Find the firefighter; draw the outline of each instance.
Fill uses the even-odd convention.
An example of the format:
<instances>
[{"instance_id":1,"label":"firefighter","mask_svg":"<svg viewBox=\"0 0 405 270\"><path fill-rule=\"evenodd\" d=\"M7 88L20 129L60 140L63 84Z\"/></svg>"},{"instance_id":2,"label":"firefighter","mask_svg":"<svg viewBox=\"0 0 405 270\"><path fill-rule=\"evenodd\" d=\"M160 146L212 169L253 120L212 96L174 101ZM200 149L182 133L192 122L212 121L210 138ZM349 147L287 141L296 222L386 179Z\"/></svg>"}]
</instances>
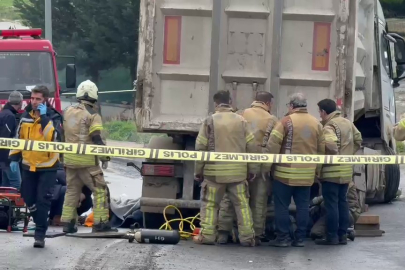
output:
<instances>
[{"instance_id":1,"label":"firefighter","mask_svg":"<svg viewBox=\"0 0 405 270\"><path fill-rule=\"evenodd\" d=\"M326 237L326 217L325 215L326 211L324 205L324 201L322 195L317 197L312 200L312 206L310 211L312 219L315 223L311 229L311 238L316 239L321 239ZM347 195L347 199L349 206L349 228L353 228L361 214L361 208L357 193L356 187L353 181L350 181ZM349 234L348 238L354 241L354 234L350 235L349 229L347 234Z\"/></svg>"},{"instance_id":2,"label":"firefighter","mask_svg":"<svg viewBox=\"0 0 405 270\"><path fill-rule=\"evenodd\" d=\"M21 194L25 202L36 225L34 237L35 241L34 248L43 248L45 245L46 232L48 228L48 214L50 210L57 171L59 167L59 153L27 151L15 150L10 150L9 157L11 161L10 167L13 173L17 173L19 161L22 159L22 173ZM61 131L62 116L54 109L49 105L48 100L50 94L48 88L44 86L36 86L31 91L31 103L25 108L25 112L22 114L19 125L16 132L16 139L53 142L61 140Z\"/></svg>"},{"instance_id":3,"label":"firefighter","mask_svg":"<svg viewBox=\"0 0 405 270\"><path fill-rule=\"evenodd\" d=\"M303 247L306 233L309 215L309 210L310 190L317 172L317 165L308 163L292 164L279 163L274 165L272 170L273 184L273 191L275 210L275 219L277 231L277 238L271 244L277 247L287 247L290 245L289 232L290 225L289 206L293 197L297 209L296 216L297 230L295 231L294 238L292 245L296 247ZM274 154L292 154L323 155L325 151L325 145L322 126L317 119L309 114L307 110L307 101L305 97L302 93L297 93L290 96L290 101L287 105L289 111L287 115L278 122L272 131L267 146L267 152Z\"/></svg>"},{"instance_id":4,"label":"firefighter","mask_svg":"<svg viewBox=\"0 0 405 270\"><path fill-rule=\"evenodd\" d=\"M194 242L198 244L206 244L213 245L216 241L218 212L220 203L226 192L235 209L238 225L239 239L242 246L255 246L252 216L248 201L249 193L247 180L253 180L259 171L259 166L253 163L211 162L207 162L197 161L195 168L195 180L201 182L201 207L200 211L201 219L201 230L200 234L194 237ZM251 132L245 119L241 116L233 112L230 103L230 95L228 91L219 91L214 96L214 100L216 107L216 112L204 120L198 135L196 142L196 151L243 153L254 153L257 147L255 146L254 136Z\"/></svg>"},{"instance_id":5,"label":"firefighter","mask_svg":"<svg viewBox=\"0 0 405 270\"><path fill-rule=\"evenodd\" d=\"M321 174L319 179L322 184L322 194L324 201L326 212L326 238L314 241L316 244L325 245L330 245L347 244L347 230L349 226L349 206L347 200L347 195L349 184L352 180L353 176L353 165L339 164L328 164L322 166ZM340 111L337 111L336 102L330 99L324 99L318 103L319 111L323 126L325 137L325 144L326 154L331 155L353 155L360 149L362 142L362 137L360 133L351 121L342 117Z\"/></svg>"},{"instance_id":6,"label":"firefighter","mask_svg":"<svg viewBox=\"0 0 405 270\"><path fill-rule=\"evenodd\" d=\"M273 97L271 93L265 91L261 91L256 94L255 101L251 104L251 108L236 112L245 118L249 126L255 137L256 153L263 153L263 148L265 147L270 134L278 119L274 116L270 114ZM255 179L249 184L250 200L249 199L251 209L256 239L256 245L260 245L260 238L264 236L264 232L267 209L267 202L270 185L270 179L264 175L268 175L270 169L266 170L262 169ZM229 234L232 230L234 217L234 210L229 198L226 194L220 205L218 224L218 243L222 244L226 244L228 241Z\"/></svg>"},{"instance_id":7,"label":"firefighter","mask_svg":"<svg viewBox=\"0 0 405 270\"><path fill-rule=\"evenodd\" d=\"M83 186L85 185L93 192L93 203L94 219L93 232L101 232L118 231L111 228L109 221L109 207L107 193L107 185L104 179L103 172L99 165L100 161L108 161L110 157L88 155L72 154L65 154L64 159L66 170L66 178L67 186L61 220L64 224L63 231L67 233L73 233L77 232L77 203L79 200ZM101 137L101 132L103 129L102 119L94 107L98 99L98 87L92 82L88 80L81 83L78 87L76 96L79 103L67 108L64 113L64 132L66 143L72 143L105 145Z\"/></svg>"}]
</instances>

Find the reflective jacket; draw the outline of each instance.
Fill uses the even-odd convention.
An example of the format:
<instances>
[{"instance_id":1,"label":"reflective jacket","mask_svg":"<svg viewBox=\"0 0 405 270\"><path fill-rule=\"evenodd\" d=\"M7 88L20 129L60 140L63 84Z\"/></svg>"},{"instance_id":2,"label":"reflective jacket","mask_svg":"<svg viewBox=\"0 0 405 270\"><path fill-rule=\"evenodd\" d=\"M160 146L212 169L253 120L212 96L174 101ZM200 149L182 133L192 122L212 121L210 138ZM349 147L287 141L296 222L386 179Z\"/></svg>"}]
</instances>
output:
<instances>
[{"instance_id":1,"label":"reflective jacket","mask_svg":"<svg viewBox=\"0 0 405 270\"><path fill-rule=\"evenodd\" d=\"M254 153L256 149L255 145L254 136L250 130L246 121L243 117L233 112L231 107L227 105L221 105L216 108L216 112L204 120L196 140L196 151L222 152L237 153ZM254 163L226 162L207 162L197 161L195 165L195 175L203 175L205 179L219 183L231 183L246 181L248 172L255 173L259 173L259 165ZM236 158L234 154L227 158Z\"/></svg>"},{"instance_id":2,"label":"reflective jacket","mask_svg":"<svg viewBox=\"0 0 405 270\"><path fill-rule=\"evenodd\" d=\"M353 181L352 180L349 184L349 186L347 195L347 199L349 207L350 212L354 220L354 223L356 223L362 212L361 209L360 203L359 201L356 187Z\"/></svg>"},{"instance_id":3,"label":"reflective jacket","mask_svg":"<svg viewBox=\"0 0 405 270\"><path fill-rule=\"evenodd\" d=\"M325 144L322 126L318 120L307 112L307 108L298 108L280 120L272 131L266 148L268 153L275 154L323 155L325 152ZM299 163L294 163L290 164L284 163L274 164L272 171L273 178L289 186L312 186L316 174L317 164Z\"/></svg>"},{"instance_id":4,"label":"reflective jacket","mask_svg":"<svg viewBox=\"0 0 405 270\"><path fill-rule=\"evenodd\" d=\"M330 114L328 118L323 122L324 126L325 142L325 150L327 155L353 155L360 149L362 142L362 137L360 133L351 121L342 117L339 111L337 111ZM353 165L339 164L324 164L322 168L320 179L322 181L326 181L341 184L346 184L352 181L353 171Z\"/></svg>"},{"instance_id":5,"label":"reflective jacket","mask_svg":"<svg viewBox=\"0 0 405 270\"><path fill-rule=\"evenodd\" d=\"M270 114L268 106L262 102L254 101L250 108L236 112L241 115L242 115L249 125L250 129L253 133L255 138L255 142L256 148L255 153L263 153L269 139L271 132L275 126L278 120L275 116ZM271 163L267 164L263 164L262 169L263 172L269 172L271 167Z\"/></svg>"},{"instance_id":6,"label":"reflective jacket","mask_svg":"<svg viewBox=\"0 0 405 270\"><path fill-rule=\"evenodd\" d=\"M404 141L405 139L405 118L402 118L405 115L402 115L401 117L402 119L400 121L393 129L393 135L396 141Z\"/></svg>"},{"instance_id":7,"label":"reflective jacket","mask_svg":"<svg viewBox=\"0 0 405 270\"><path fill-rule=\"evenodd\" d=\"M84 101L80 101L82 102L66 108L64 112L64 133L65 141L68 143L95 144L93 142L92 135L97 134L101 135L101 131L103 130L102 120L96 109L92 103ZM64 154L64 163L66 167L75 168L79 168L95 166L99 166L99 157L92 155L68 154Z\"/></svg>"},{"instance_id":8,"label":"reflective jacket","mask_svg":"<svg viewBox=\"0 0 405 270\"><path fill-rule=\"evenodd\" d=\"M49 106L48 106L46 115L42 116L37 116L33 110L30 104L22 115L16 133L16 138L27 140L54 142L60 142L62 139L62 117L56 110ZM20 161L22 157L22 168L33 172L44 170L57 170L59 166L59 153L44 152L11 150L8 158L12 161Z\"/></svg>"}]
</instances>

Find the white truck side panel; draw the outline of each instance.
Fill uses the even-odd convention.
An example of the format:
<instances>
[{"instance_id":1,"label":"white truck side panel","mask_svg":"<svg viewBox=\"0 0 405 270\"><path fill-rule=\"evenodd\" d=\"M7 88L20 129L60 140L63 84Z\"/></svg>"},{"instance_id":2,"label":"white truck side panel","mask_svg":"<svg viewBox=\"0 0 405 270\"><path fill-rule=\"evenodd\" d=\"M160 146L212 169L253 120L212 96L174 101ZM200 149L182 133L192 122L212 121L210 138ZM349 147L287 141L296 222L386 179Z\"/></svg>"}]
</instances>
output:
<instances>
[{"instance_id":1,"label":"white truck side panel","mask_svg":"<svg viewBox=\"0 0 405 270\"><path fill-rule=\"evenodd\" d=\"M345 91L351 95L355 87L346 84L346 70L355 70L355 61L350 61L350 57L356 57L354 43L349 47L350 37L355 37L356 25L352 26L353 30L349 32L349 0L223 0L219 1L207 0L192 1L188 0L141 0L141 26L139 46L138 87L136 110L137 123L139 128L146 131L192 133L197 132L203 119L214 109L212 99L213 94L219 90L230 90L233 100L233 106L239 109L249 107L254 97L256 91L269 91L274 94L276 101L272 112L281 118L287 111L286 105L289 95L295 92L302 92L307 95L309 112L317 117L318 113L317 102L324 98L336 99L339 105L343 105Z\"/></svg>"}]
</instances>

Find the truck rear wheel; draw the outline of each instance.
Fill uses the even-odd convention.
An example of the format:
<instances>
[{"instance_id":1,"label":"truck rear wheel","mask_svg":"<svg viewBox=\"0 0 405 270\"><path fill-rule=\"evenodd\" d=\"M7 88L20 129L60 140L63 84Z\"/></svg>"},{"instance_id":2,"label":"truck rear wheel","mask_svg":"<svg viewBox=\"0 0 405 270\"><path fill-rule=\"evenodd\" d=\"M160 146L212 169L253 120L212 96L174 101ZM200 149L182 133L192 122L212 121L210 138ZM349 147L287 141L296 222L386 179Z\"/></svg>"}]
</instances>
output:
<instances>
[{"instance_id":1,"label":"truck rear wheel","mask_svg":"<svg viewBox=\"0 0 405 270\"><path fill-rule=\"evenodd\" d=\"M384 202L387 203L391 202L393 200L397 197L397 193L399 188L400 180L400 166L397 164L388 164L390 165L385 165L385 178L386 182L384 198ZM386 151L388 155L395 155L394 151L391 147L387 147Z\"/></svg>"}]
</instances>

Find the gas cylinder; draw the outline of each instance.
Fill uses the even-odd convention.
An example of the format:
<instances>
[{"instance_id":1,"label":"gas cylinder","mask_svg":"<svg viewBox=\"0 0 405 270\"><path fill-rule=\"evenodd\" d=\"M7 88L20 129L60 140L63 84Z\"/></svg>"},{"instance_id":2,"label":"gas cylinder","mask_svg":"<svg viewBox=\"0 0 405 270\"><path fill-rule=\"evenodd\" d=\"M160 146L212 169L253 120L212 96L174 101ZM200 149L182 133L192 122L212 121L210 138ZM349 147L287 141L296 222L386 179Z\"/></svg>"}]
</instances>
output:
<instances>
[{"instance_id":1,"label":"gas cylinder","mask_svg":"<svg viewBox=\"0 0 405 270\"><path fill-rule=\"evenodd\" d=\"M161 244L170 244L174 245L180 242L180 235L179 231L173 230L158 230L144 229L140 229L135 231L134 236L135 240L139 243Z\"/></svg>"}]
</instances>

